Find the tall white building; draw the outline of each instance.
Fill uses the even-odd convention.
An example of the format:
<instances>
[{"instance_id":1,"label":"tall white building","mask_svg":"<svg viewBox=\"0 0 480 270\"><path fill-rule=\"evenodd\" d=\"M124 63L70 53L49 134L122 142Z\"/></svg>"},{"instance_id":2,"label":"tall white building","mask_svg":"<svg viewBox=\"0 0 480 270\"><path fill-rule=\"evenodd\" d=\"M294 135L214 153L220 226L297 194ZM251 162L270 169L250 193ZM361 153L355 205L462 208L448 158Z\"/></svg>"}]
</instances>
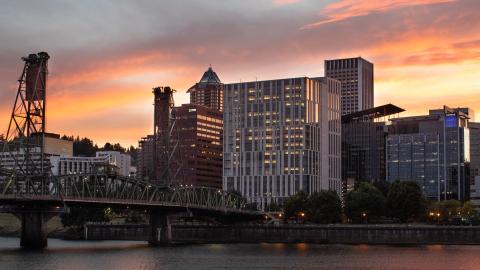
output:
<instances>
[{"instance_id":1,"label":"tall white building","mask_svg":"<svg viewBox=\"0 0 480 270\"><path fill-rule=\"evenodd\" d=\"M341 113L340 97L341 91L340 81L327 78L312 78L303 77L286 79L226 84L224 90L224 125L223 188L228 191L237 190L251 202L256 202L262 207L272 202L280 202L302 190L308 193L331 189L341 194Z\"/></svg>"}]
</instances>

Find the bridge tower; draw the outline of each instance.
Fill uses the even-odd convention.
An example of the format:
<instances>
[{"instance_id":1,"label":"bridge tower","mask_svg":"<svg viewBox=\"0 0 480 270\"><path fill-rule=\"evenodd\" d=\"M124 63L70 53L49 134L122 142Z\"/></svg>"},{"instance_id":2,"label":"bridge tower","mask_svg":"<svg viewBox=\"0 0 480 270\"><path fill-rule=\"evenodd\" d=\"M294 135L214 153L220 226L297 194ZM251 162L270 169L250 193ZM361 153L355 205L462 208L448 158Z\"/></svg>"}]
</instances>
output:
<instances>
[{"instance_id":1,"label":"bridge tower","mask_svg":"<svg viewBox=\"0 0 480 270\"><path fill-rule=\"evenodd\" d=\"M153 167L153 180L155 184L167 186L170 185L171 179L170 163L171 157L170 137L175 123L171 114L172 109L174 106L173 94L175 90L167 86L163 87L157 87L153 88L154 98L154 134Z\"/></svg>"},{"instance_id":2,"label":"bridge tower","mask_svg":"<svg viewBox=\"0 0 480 270\"><path fill-rule=\"evenodd\" d=\"M18 181L22 181L22 187L28 192L44 194L45 190L45 179L50 170L46 167L44 155L44 145L46 92L49 55L45 52L41 52L37 54L31 54L27 57L21 58L25 63L20 77L18 81L19 83L14 105L6 135L4 139L3 152L8 152L14 161L13 165L10 169L16 172Z\"/></svg>"},{"instance_id":3,"label":"bridge tower","mask_svg":"<svg viewBox=\"0 0 480 270\"><path fill-rule=\"evenodd\" d=\"M3 152L2 159L3 169L8 172L5 179L8 185L13 185L15 194L19 193L27 195L45 195L48 191L48 178L50 170L46 163L44 151L44 142L46 110L46 95L49 55L45 51L22 58L24 65L22 72L18 81L19 83L14 105L6 134L3 140ZM22 220L21 246L29 248L41 248L47 245L45 225L48 216L39 205L22 205L22 211L18 215Z\"/></svg>"}]
</instances>

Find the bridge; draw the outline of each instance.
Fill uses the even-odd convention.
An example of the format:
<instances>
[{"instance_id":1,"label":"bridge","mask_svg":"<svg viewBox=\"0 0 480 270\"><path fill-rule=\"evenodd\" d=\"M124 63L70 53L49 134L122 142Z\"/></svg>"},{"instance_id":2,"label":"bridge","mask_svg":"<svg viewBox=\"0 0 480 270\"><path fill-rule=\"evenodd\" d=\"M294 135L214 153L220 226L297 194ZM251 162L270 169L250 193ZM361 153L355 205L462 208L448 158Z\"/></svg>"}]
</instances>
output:
<instances>
[{"instance_id":1,"label":"bridge","mask_svg":"<svg viewBox=\"0 0 480 270\"><path fill-rule=\"evenodd\" d=\"M239 196L219 189L204 187L161 186L139 179L118 176L106 167L98 166L88 173L71 174L58 176L52 175L48 166L48 160L44 151L46 81L48 54L42 52L23 58L25 65L20 80L14 107L6 137L0 143L3 149L0 158L0 211L15 214L22 222L20 246L27 248L43 248L47 246L46 222L53 216L66 211L71 207L113 207L117 209L138 209L148 212L150 228L149 243L153 245L168 243L171 239L170 217L174 214L184 212L191 215L212 216L235 220L249 220L262 218L263 214L259 211L247 209L246 201Z\"/></svg>"},{"instance_id":2,"label":"bridge","mask_svg":"<svg viewBox=\"0 0 480 270\"><path fill-rule=\"evenodd\" d=\"M137 209L147 211L150 216L150 233L149 244L154 245L168 243L171 239L170 215L177 213L185 212L195 216L212 216L230 220L245 221L262 218L262 214L257 211L247 209L245 200L237 195L213 188L205 187L172 187L168 188L156 186L139 180L100 173L53 176L47 179L31 178L27 181L23 174L20 178L14 174L6 174L4 169L0 181L0 211L14 214L22 220L21 238L20 243L22 247L31 248L42 248L47 245L46 222L53 216L68 210L69 207L112 207L116 209Z\"/></svg>"}]
</instances>

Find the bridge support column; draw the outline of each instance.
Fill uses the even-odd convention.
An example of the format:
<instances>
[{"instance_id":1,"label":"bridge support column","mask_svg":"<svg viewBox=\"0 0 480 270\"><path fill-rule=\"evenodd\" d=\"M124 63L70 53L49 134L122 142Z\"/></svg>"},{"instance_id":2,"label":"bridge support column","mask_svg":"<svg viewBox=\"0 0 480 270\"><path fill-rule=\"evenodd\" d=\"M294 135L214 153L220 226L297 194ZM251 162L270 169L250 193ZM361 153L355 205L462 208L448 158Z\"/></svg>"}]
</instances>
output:
<instances>
[{"instance_id":1,"label":"bridge support column","mask_svg":"<svg viewBox=\"0 0 480 270\"><path fill-rule=\"evenodd\" d=\"M21 247L29 249L41 249L47 247L47 227L46 225L48 220L47 213L37 212L25 212L21 214L21 221L22 225L21 230L21 238L20 243Z\"/></svg>"},{"instance_id":2,"label":"bridge support column","mask_svg":"<svg viewBox=\"0 0 480 270\"><path fill-rule=\"evenodd\" d=\"M149 243L151 246L166 245L170 244L172 239L171 230L171 226L170 222L169 217L166 213L163 213L159 211L152 211L150 214L150 221L149 226L150 224L149 235Z\"/></svg>"}]
</instances>

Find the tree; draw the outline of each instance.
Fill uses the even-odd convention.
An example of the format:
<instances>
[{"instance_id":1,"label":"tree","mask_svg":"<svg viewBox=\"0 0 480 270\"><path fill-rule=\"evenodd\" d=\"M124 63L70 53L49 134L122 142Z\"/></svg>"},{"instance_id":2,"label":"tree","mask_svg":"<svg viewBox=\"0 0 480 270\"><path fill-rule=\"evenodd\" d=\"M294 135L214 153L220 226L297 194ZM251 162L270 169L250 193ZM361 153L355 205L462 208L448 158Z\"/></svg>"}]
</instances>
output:
<instances>
[{"instance_id":1,"label":"tree","mask_svg":"<svg viewBox=\"0 0 480 270\"><path fill-rule=\"evenodd\" d=\"M360 222L363 220L368 220L369 218L373 218L382 216L384 212L386 201L385 197L376 187L371 184L366 182L361 182L357 187L357 188L347 193L345 201L345 214L354 222Z\"/></svg>"},{"instance_id":2,"label":"tree","mask_svg":"<svg viewBox=\"0 0 480 270\"><path fill-rule=\"evenodd\" d=\"M296 194L292 196L289 197L285 202L284 209L284 213L286 218L294 217L298 217L298 215L305 212L307 207L308 196L305 192L301 191Z\"/></svg>"},{"instance_id":3,"label":"tree","mask_svg":"<svg viewBox=\"0 0 480 270\"><path fill-rule=\"evenodd\" d=\"M95 156L97 151L117 151L123 153L127 153L132 156L132 160L136 161L137 155L137 149L131 145L129 149L124 148L118 143L112 144L108 142L100 149L91 139L87 138L80 138L78 135L75 139L73 136L62 135L61 139L73 141L73 152L74 156L81 156L90 157Z\"/></svg>"},{"instance_id":4,"label":"tree","mask_svg":"<svg viewBox=\"0 0 480 270\"><path fill-rule=\"evenodd\" d=\"M469 224L478 225L480 220L479 212L478 212L476 208L470 201L466 201L461 208L460 213L461 211L461 216L464 222L468 223Z\"/></svg>"},{"instance_id":5,"label":"tree","mask_svg":"<svg viewBox=\"0 0 480 270\"><path fill-rule=\"evenodd\" d=\"M341 221L342 212L342 208L341 201L338 195L335 191L322 191L318 193L313 193L308 199L306 205L306 216L309 221L316 223L336 223Z\"/></svg>"},{"instance_id":6,"label":"tree","mask_svg":"<svg viewBox=\"0 0 480 270\"><path fill-rule=\"evenodd\" d=\"M374 181L373 184L385 197L387 196L390 188L390 183L388 181L382 180L377 180L379 181Z\"/></svg>"},{"instance_id":7,"label":"tree","mask_svg":"<svg viewBox=\"0 0 480 270\"><path fill-rule=\"evenodd\" d=\"M390 188L387 197L387 212L388 216L400 219L400 221L405 222L412 218L419 218L423 216L426 211L426 200L421 189L416 182L408 181L396 181L390 185Z\"/></svg>"},{"instance_id":8,"label":"tree","mask_svg":"<svg viewBox=\"0 0 480 270\"><path fill-rule=\"evenodd\" d=\"M83 156L88 157L95 156L95 154L99 149L97 145L93 143L92 139L87 138L83 138L81 139L77 136L73 141L73 152L74 156ZM73 137L74 136L70 137L73 138Z\"/></svg>"},{"instance_id":9,"label":"tree","mask_svg":"<svg viewBox=\"0 0 480 270\"><path fill-rule=\"evenodd\" d=\"M445 200L447 201L434 202L430 207L430 215L438 220L443 223L451 223L454 218L459 217L460 217L461 213L462 204L460 201L456 200Z\"/></svg>"}]
</instances>

